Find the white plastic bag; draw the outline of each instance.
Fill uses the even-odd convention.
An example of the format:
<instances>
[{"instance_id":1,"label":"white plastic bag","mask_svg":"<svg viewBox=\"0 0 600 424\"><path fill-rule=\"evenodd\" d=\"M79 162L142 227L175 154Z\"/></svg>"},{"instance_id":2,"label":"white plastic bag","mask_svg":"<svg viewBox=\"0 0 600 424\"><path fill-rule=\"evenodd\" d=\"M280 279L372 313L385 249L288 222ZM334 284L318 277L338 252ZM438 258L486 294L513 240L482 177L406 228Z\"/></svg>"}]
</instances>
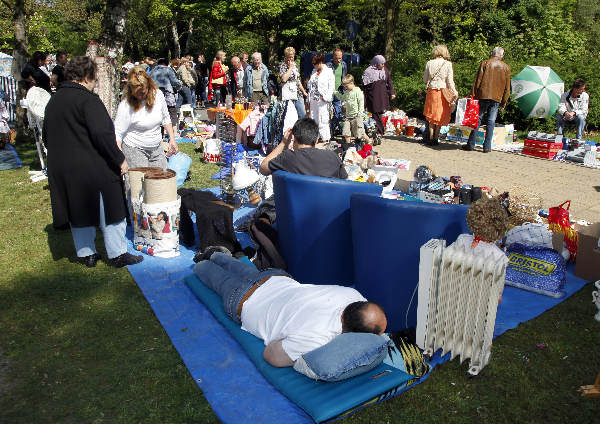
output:
<instances>
[{"instance_id":1,"label":"white plastic bag","mask_svg":"<svg viewBox=\"0 0 600 424\"><path fill-rule=\"evenodd\" d=\"M467 104L467 98L461 98L457 100L456 110L455 121L455 125L462 126L462 124L466 110Z\"/></svg>"}]
</instances>

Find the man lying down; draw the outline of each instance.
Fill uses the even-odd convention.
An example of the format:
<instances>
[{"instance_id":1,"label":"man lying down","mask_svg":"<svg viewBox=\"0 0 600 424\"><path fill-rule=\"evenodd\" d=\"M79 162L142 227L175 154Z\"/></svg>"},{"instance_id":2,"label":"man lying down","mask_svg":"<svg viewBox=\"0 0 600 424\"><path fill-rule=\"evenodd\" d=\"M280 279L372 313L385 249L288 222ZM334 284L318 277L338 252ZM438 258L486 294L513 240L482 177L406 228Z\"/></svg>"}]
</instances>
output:
<instances>
[{"instance_id":1,"label":"man lying down","mask_svg":"<svg viewBox=\"0 0 600 424\"><path fill-rule=\"evenodd\" d=\"M387 322L383 309L375 303L369 302L357 291L351 288L332 285L319 285L301 284L293 279L284 271L276 269L261 271L224 253L216 252L211 255L209 260L198 262L194 267L194 272L204 284L222 297L225 311L234 321L242 324L242 329L263 340L266 346L262 356L268 363L276 367L292 366L299 357L326 344L336 336L344 332L361 332L381 335L386 330Z\"/></svg>"}]
</instances>

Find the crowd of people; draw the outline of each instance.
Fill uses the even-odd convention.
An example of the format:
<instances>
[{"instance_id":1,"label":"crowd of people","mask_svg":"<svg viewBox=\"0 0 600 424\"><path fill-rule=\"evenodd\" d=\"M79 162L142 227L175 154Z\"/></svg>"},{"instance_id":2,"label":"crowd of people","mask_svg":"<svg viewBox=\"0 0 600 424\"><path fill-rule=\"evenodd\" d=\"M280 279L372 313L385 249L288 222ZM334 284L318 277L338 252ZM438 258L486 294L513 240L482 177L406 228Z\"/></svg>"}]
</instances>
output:
<instances>
[{"instance_id":1,"label":"crowd of people","mask_svg":"<svg viewBox=\"0 0 600 424\"><path fill-rule=\"evenodd\" d=\"M284 49L284 55L276 69L269 69L263 62L262 53L254 52L249 56L245 51L228 59L227 53L222 50L217 51L211 63L207 63L203 55L193 56L189 55L169 61L147 57L141 62L126 61L122 69L122 85L124 93L130 73L134 68L142 68L150 75L165 97L172 124L176 129L178 108L183 104L190 104L195 108L209 105L223 106L229 94L233 102L251 102L257 104L268 104L276 99L286 104L292 102L299 120L308 114L319 125L320 141L327 142L336 134L343 133L345 138L352 136L368 142L373 142L364 133L362 120L365 106L374 118L380 135L384 132L382 114L388 109L395 95L390 73L385 66L385 57L377 55L362 77L364 92L353 82L348 81L348 64L344 61L342 49L334 50L331 61L326 61L325 54L317 52L311 58L312 70L303 73L308 76L303 80L295 49L290 46ZM347 82L352 85L353 95L347 97Z\"/></svg>"}]
</instances>

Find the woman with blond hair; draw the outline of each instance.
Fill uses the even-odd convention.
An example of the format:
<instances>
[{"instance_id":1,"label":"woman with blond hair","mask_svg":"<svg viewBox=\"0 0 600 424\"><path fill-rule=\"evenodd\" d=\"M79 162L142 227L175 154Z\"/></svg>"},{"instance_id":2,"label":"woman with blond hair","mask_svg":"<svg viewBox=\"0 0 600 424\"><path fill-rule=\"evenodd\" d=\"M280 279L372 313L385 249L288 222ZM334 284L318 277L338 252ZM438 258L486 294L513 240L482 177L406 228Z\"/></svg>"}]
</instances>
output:
<instances>
[{"instance_id":1,"label":"woman with blond hair","mask_svg":"<svg viewBox=\"0 0 600 424\"><path fill-rule=\"evenodd\" d=\"M219 49L214 59L212 64L208 87L209 91L209 99L210 101L214 95L215 104L224 103L227 92L227 75L229 67L225 65L226 57L226 53Z\"/></svg>"},{"instance_id":2,"label":"woman with blond hair","mask_svg":"<svg viewBox=\"0 0 600 424\"><path fill-rule=\"evenodd\" d=\"M301 80L300 73L295 61L295 48L290 46L284 49L284 59L280 64L279 72L281 83L281 100L286 101L291 100L294 104L298 115L298 119L302 119L306 114L304 99L308 94L302 85Z\"/></svg>"},{"instance_id":3,"label":"woman with blond hair","mask_svg":"<svg viewBox=\"0 0 600 424\"><path fill-rule=\"evenodd\" d=\"M449 51L445 45L438 45L434 47L431 60L426 63L424 74L424 81L427 85L427 92L424 110L424 115L428 123L428 130L425 135L425 140L428 144L433 145L439 144L438 138L441 126L448 125L450 120L451 106L451 102L447 98L450 94L454 101L458 98L458 93L454 84L452 63L448 60L450 57ZM444 91L447 92L445 96Z\"/></svg>"},{"instance_id":4,"label":"woman with blond hair","mask_svg":"<svg viewBox=\"0 0 600 424\"><path fill-rule=\"evenodd\" d=\"M161 124L164 128L169 138L169 147L171 152L176 153L178 149L175 139L173 128L164 95L144 69L140 67L134 67L129 73L122 101L119 105L115 121L115 128L117 144L121 148L130 167L137 167L156 166L166 169L167 165L167 160L161 145L162 137Z\"/></svg>"}]
</instances>

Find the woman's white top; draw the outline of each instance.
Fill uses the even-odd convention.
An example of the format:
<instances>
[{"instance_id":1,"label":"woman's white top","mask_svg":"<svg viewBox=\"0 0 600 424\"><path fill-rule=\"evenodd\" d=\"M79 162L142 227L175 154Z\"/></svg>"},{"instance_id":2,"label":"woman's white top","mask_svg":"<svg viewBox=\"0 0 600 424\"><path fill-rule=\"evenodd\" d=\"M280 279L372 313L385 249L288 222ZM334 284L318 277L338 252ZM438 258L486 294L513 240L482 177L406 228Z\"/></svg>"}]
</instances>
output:
<instances>
[{"instance_id":1,"label":"woman's white top","mask_svg":"<svg viewBox=\"0 0 600 424\"><path fill-rule=\"evenodd\" d=\"M423 77L425 84L428 84L428 88L435 89L450 88L453 92L457 93L454 82L453 75L453 70L452 63L441 57L438 57L427 62L424 73L424 77Z\"/></svg>"},{"instance_id":2,"label":"woman's white top","mask_svg":"<svg viewBox=\"0 0 600 424\"><path fill-rule=\"evenodd\" d=\"M320 73L317 73L317 69L314 69L311 75L309 82L309 87L312 85L311 82L317 81L318 92L325 102L332 102L333 98L334 88L335 82L335 78L333 70L327 66L323 65ZM311 100L313 97L311 94L310 96Z\"/></svg>"},{"instance_id":3,"label":"woman's white top","mask_svg":"<svg viewBox=\"0 0 600 424\"><path fill-rule=\"evenodd\" d=\"M154 104L151 110L144 106L135 112L131 105L125 100L121 101L118 107L117 114L114 122L115 126L116 139L121 141L131 147L136 147L142 149L154 149L159 146L162 140L161 125L171 124L171 121L164 95L161 90L157 90Z\"/></svg>"}]
</instances>

